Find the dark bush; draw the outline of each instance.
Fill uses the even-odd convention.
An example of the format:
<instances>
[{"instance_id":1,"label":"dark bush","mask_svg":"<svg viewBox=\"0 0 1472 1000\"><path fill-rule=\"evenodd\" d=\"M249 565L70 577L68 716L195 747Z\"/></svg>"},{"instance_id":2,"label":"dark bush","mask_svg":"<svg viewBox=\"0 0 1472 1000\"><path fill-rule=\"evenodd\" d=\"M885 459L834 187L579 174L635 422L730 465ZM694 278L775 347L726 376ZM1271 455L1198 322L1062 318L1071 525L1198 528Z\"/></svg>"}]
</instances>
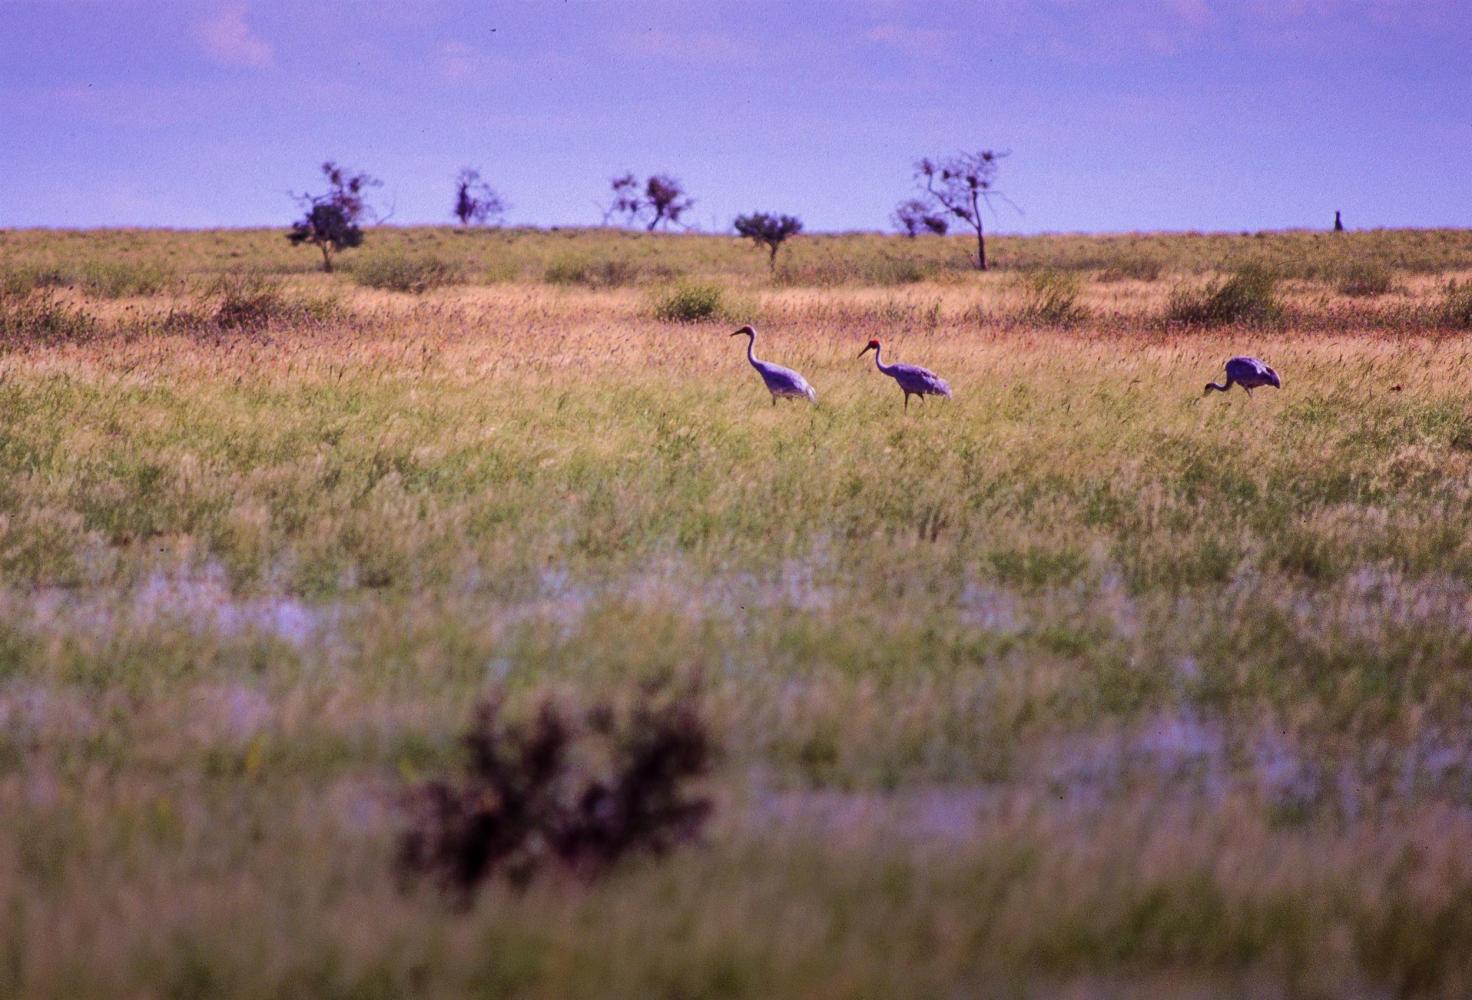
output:
<instances>
[{"instance_id":1,"label":"dark bush","mask_svg":"<svg viewBox=\"0 0 1472 1000\"><path fill-rule=\"evenodd\" d=\"M1163 269L1161 261L1157 258L1146 254L1128 253L1114 257L1098 272L1098 281L1103 282L1112 282L1125 280L1154 281L1158 279Z\"/></svg>"},{"instance_id":2,"label":"dark bush","mask_svg":"<svg viewBox=\"0 0 1472 1000\"><path fill-rule=\"evenodd\" d=\"M1394 287L1393 275L1390 269L1380 264L1369 262L1357 262L1346 266L1340 270L1336 282L1336 288L1342 294L1355 297L1374 297L1386 294L1392 291Z\"/></svg>"},{"instance_id":3,"label":"dark bush","mask_svg":"<svg viewBox=\"0 0 1472 1000\"><path fill-rule=\"evenodd\" d=\"M0 345L15 345L27 343L55 343L84 340L98 332L96 319L81 308L70 305L58 298L56 292L47 286L22 293L0 289Z\"/></svg>"},{"instance_id":4,"label":"dark bush","mask_svg":"<svg viewBox=\"0 0 1472 1000\"><path fill-rule=\"evenodd\" d=\"M216 282L210 292L218 301L212 313L213 322L222 329L259 329L275 324L289 324L326 321L338 313L337 301L329 297L310 298L289 292L279 280L256 274L225 275Z\"/></svg>"},{"instance_id":5,"label":"dark bush","mask_svg":"<svg viewBox=\"0 0 1472 1000\"><path fill-rule=\"evenodd\" d=\"M1280 310L1275 298L1276 275L1270 268L1258 263L1241 265L1228 279L1211 282L1201 289L1178 288L1172 293L1167 308L1167 322L1193 326L1210 326L1234 323L1266 323L1276 318Z\"/></svg>"},{"instance_id":6,"label":"dark bush","mask_svg":"<svg viewBox=\"0 0 1472 1000\"><path fill-rule=\"evenodd\" d=\"M69 283L67 273L57 266L24 264L7 267L0 274L0 296L23 296L37 289L65 286Z\"/></svg>"},{"instance_id":7,"label":"dark bush","mask_svg":"<svg viewBox=\"0 0 1472 1000\"><path fill-rule=\"evenodd\" d=\"M528 721L507 720L499 696L482 703L462 740L466 755L462 773L454 779L432 781L414 790L408 798L410 825L401 838L398 865L405 875L431 877L468 900L480 883L498 876L523 887L549 864L587 879L602 874L626 856L641 852L660 855L697 837L712 808L707 799L689 794L685 785L708 772L714 746L690 698L664 698L646 693L625 713L600 703L579 719L548 699Z\"/></svg>"},{"instance_id":8,"label":"dark bush","mask_svg":"<svg viewBox=\"0 0 1472 1000\"><path fill-rule=\"evenodd\" d=\"M1441 306L1441 319L1449 326L1464 329L1472 329L1472 281L1460 283L1452 281L1446 285Z\"/></svg>"},{"instance_id":9,"label":"dark bush","mask_svg":"<svg viewBox=\"0 0 1472 1000\"><path fill-rule=\"evenodd\" d=\"M722 318L726 316L724 293L721 287L713 284L693 282L682 282L657 298L654 304L654 315L656 319L668 322L697 322Z\"/></svg>"},{"instance_id":10,"label":"dark bush","mask_svg":"<svg viewBox=\"0 0 1472 1000\"><path fill-rule=\"evenodd\" d=\"M1080 294L1080 282L1076 275L1048 270L1035 273L1027 278L1024 284L1025 299L1021 314L1024 321L1049 326L1068 326L1084 321L1088 316L1087 310L1078 301Z\"/></svg>"},{"instance_id":11,"label":"dark bush","mask_svg":"<svg viewBox=\"0 0 1472 1000\"><path fill-rule=\"evenodd\" d=\"M463 280L463 272L460 266L450 261L430 255L385 254L356 261L350 270L353 278L359 285L411 294L421 294L433 289L458 283Z\"/></svg>"},{"instance_id":12,"label":"dark bush","mask_svg":"<svg viewBox=\"0 0 1472 1000\"><path fill-rule=\"evenodd\" d=\"M591 288L622 287L636 284L645 275L638 265L621 258L592 256L577 254L566 254L554 258L545 268L543 278L546 283L557 285L578 285Z\"/></svg>"}]
</instances>

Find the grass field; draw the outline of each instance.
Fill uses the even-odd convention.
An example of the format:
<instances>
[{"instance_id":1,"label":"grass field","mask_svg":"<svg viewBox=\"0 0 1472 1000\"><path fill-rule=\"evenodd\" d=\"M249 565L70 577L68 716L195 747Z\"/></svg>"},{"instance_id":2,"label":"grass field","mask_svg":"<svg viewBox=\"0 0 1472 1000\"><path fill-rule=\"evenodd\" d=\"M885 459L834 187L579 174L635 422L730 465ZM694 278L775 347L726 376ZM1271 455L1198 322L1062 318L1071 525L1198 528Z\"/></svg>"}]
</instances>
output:
<instances>
[{"instance_id":1,"label":"grass field","mask_svg":"<svg viewBox=\"0 0 1472 1000\"><path fill-rule=\"evenodd\" d=\"M454 997L1467 996L1472 978L1472 232L997 238L995 272L969 272L966 241L857 235L794 240L769 277L764 254L728 237L425 230L376 232L329 277L278 232L0 232L0 997ZM703 843L589 882L553 875L519 891L495 883L465 913L393 871L404 789L451 766L475 701L496 688L523 710L548 693L580 705L663 679L694 688L722 754L706 785L717 806ZM871 338L950 379L956 399L912 405L857 352ZM773 407L730 330L748 320L762 330L757 353L803 371L822 402ZM1244 310L1189 324L1180 318L1254 261L1279 280ZM1200 397L1236 353L1260 354L1282 373L1283 389ZM671 290L705 303L682 323Z\"/></svg>"}]
</instances>

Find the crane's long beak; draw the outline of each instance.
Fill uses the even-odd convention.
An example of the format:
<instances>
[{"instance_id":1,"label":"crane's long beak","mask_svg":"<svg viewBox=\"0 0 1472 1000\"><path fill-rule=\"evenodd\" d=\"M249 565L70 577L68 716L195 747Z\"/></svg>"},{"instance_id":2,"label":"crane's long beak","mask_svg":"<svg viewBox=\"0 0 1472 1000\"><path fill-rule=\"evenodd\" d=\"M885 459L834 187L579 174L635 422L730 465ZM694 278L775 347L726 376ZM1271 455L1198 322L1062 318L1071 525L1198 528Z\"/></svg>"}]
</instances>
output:
<instances>
[{"instance_id":1,"label":"crane's long beak","mask_svg":"<svg viewBox=\"0 0 1472 1000\"><path fill-rule=\"evenodd\" d=\"M729 336L733 337L736 336L745 335L745 331L739 330L734 332Z\"/></svg>"},{"instance_id":2,"label":"crane's long beak","mask_svg":"<svg viewBox=\"0 0 1472 1000\"><path fill-rule=\"evenodd\" d=\"M868 351L873 348L867 345L860 353L857 357L862 358Z\"/></svg>"}]
</instances>

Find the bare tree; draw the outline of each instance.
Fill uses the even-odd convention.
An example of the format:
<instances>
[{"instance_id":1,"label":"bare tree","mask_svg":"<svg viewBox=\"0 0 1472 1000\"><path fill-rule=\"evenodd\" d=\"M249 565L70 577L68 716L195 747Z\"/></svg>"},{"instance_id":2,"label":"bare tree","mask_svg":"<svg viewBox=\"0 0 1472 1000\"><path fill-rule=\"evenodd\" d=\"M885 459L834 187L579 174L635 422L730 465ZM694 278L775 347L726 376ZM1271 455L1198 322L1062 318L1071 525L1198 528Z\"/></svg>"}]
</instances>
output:
<instances>
[{"instance_id":1,"label":"bare tree","mask_svg":"<svg viewBox=\"0 0 1472 1000\"><path fill-rule=\"evenodd\" d=\"M954 218L962 220L976 232L978 249L976 265L979 270L987 270L984 224L982 206L992 209L992 198L1007 200L995 187L1000 159L1008 155L1007 151L982 150L974 153L958 153L940 160L922 159L916 164L915 179L929 202Z\"/></svg>"},{"instance_id":2,"label":"bare tree","mask_svg":"<svg viewBox=\"0 0 1472 1000\"><path fill-rule=\"evenodd\" d=\"M370 188L381 186L381 182L365 173L352 173L331 160L322 164L321 170L328 183L328 192L319 195L305 194L292 195L305 210L304 216L293 224L287 238L293 245L310 244L318 247L322 254L324 272L332 273L333 268L333 253L361 245L364 237L358 221L373 214L366 201L366 191Z\"/></svg>"},{"instance_id":3,"label":"bare tree","mask_svg":"<svg viewBox=\"0 0 1472 1000\"><path fill-rule=\"evenodd\" d=\"M486 222L492 219L499 220L508 207L504 199L482 179L478 171L467 166L459 172L456 181L456 194L453 210L454 217L458 219L462 227Z\"/></svg>"},{"instance_id":4,"label":"bare tree","mask_svg":"<svg viewBox=\"0 0 1472 1000\"><path fill-rule=\"evenodd\" d=\"M644 224L647 231L653 231L660 226L679 225L682 215L696 204L687 194L679 181L668 175L650 175L642 185L632 172L611 179L613 202L605 211L605 223L615 216L623 216L629 224L638 223Z\"/></svg>"},{"instance_id":5,"label":"bare tree","mask_svg":"<svg viewBox=\"0 0 1472 1000\"><path fill-rule=\"evenodd\" d=\"M803 225L798 218L787 215L778 215L761 212L738 216L734 221L734 227L739 235L752 240L755 244L768 246L769 252L769 270L774 272L776 255L781 244L788 238L801 232Z\"/></svg>"},{"instance_id":6,"label":"bare tree","mask_svg":"<svg viewBox=\"0 0 1472 1000\"><path fill-rule=\"evenodd\" d=\"M935 212L927 202L919 199L910 199L900 203L891 217L892 224L912 239L922 232L928 232L938 235L945 235L949 228L949 223L945 215Z\"/></svg>"}]
</instances>

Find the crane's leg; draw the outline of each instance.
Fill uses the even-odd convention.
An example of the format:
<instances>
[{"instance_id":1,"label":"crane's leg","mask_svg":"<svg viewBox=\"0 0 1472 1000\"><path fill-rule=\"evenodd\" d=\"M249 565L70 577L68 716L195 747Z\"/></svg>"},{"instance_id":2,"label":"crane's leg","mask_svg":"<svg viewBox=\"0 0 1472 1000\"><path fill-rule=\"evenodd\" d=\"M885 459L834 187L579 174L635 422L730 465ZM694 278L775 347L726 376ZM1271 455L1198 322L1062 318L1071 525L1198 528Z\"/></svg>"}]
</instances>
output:
<instances>
[{"instance_id":1,"label":"crane's leg","mask_svg":"<svg viewBox=\"0 0 1472 1000\"><path fill-rule=\"evenodd\" d=\"M910 393L906 392L904 394L904 408L907 412L908 406L908 402L910 397Z\"/></svg>"},{"instance_id":2,"label":"crane's leg","mask_svg":"<svg viewBox=\"0 0 1472 1000\"><path fill-rule=\"evenodd\" d=\"M1245 385L1242 386L1251 399L1252 396L1252 387Z\"/></svg>"},{"instance_id":3,"label":"crane's leg","mask_svg":"<svg viewBox=\"0 0 1472 1000\"><path fill-rule=\"evenodd\" d=\"M772 404L774 408L777 404L778 396L774 393L771 394Z\"/></svg>"}]
</instances>

